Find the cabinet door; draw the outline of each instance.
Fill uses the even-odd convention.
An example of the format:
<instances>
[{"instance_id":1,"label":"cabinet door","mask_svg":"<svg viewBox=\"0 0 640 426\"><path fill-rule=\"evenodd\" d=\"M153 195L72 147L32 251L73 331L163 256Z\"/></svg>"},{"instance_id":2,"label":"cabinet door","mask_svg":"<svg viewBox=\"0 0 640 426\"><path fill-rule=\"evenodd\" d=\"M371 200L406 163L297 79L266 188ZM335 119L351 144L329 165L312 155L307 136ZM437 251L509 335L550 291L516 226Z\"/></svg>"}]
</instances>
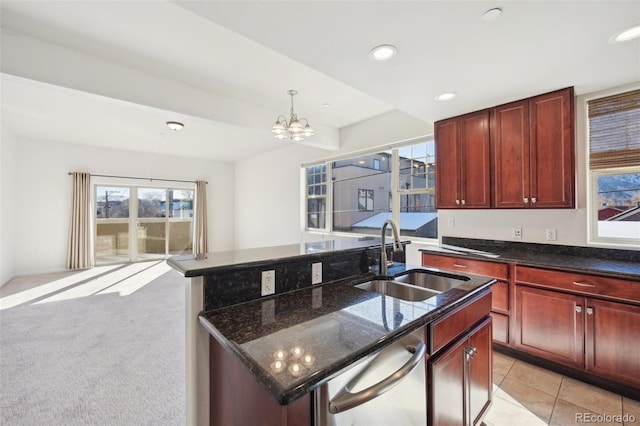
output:
<instances>
[{"instance_id":1,"label":"cabinet door","mask_svg":"<svg viewBox=\"0 0 640 426\"><path fill-rule=\"evenodd\" d=\"M517 348L553 361L580 368L584 368L584 319L583 298L568 294L516 285L516 317L515 344Z\"/></svg>"},{"instance_id":2,"label":"cabinet door","mask_svg":"<svg viewBox=\"0 0 640 426\"><path fill-rule=\"evenodd\" d=\"M469 398L469 418L472 424L479 424L490 405L492 397L493 384L492 375L492 336L491 319L487 318L472 334L469 339L469 347L475 349L469 363L469 388L468 392Z\"/></svg>"},{"instance_id":3,"label":"cabinet door","mask_svg":"<svg viewBox=\"0 0 640 426\"><path fill-rule=\"evenodd\" d=\"M455 208L459 207L460 193L460 175L459 122L458 118L452 118L435 123L434 131L436 151L436 205L438 209L451 208Z\"/></svg>"},{"instance_id":4,"label":"cabinet door","mask_svg":"<svg viewBox=\"0 0 640 426\"><path fill-rule=\"evenodd\" d=\"M564 207L574 207L575 197L574 159L575 155L573 89L571 88L531 98L529 106L530 110L530 137L531 145L530 156L531 178L531 190L530 195L531 207L543 208Z\"/></svg>"},{"instance_id":5,"label":"cabinet door","mask_svg":"<svg viewBox=\"0 0 640 426\"><path fill-rule=\"evenodd\" d=\"M640 306L592 299L587 299L586 331L586 369L595 373L635 387L640 387Z\"/></svg>"},{"instance_id":6,"label":"cabinet door","mask_svg":"<svg viewBox=\"0 0 640 426\"><path fill-rule=\"evenodd\" d=\"M529 145L529 100L523 100L492 108L492 122L491 145L493 160L494 186L494 206L501 208L516 208L528 206L530 186L529 178L530 174L529 161L530 156Z\"/></svg>"},{"instance_id":7,"label":"cabinet door","mask_svg":"<svg viewBox=\"0 0 640 426\"><path fill-rule=\"evenodd\" d=\"M429 391L428 425L459 426L464 424L465 400L465 391L464 380L465 370L464 351L467 347L468 339L463 337L453 346L440 355L430 360L428 365Z\"/></svg>"},{"instance_id":8,"label":"cabinet door","mask_svg":"<svg viewBox=\"0 0 640 426\"><path fill-rule=\"evenodd\" d=\"M461 155L460 164L460 194L462 207L487 208L491 207L490 164L489 112L488 109L460 117L460 151Z\"/></svg>"}]
</instances>

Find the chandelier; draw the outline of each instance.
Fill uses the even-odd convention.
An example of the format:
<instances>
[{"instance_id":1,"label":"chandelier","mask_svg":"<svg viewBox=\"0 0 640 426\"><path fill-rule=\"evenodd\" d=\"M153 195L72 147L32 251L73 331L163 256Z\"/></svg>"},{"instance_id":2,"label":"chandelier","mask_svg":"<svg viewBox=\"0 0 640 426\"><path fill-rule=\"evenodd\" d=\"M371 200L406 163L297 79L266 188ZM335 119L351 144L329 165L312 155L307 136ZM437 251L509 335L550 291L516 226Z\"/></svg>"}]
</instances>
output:
<instances>
[{"instance_id":1,"label":"chandelier","mask_svg":"<svg viewBox=\"0 0 640 426\"><path fill-rule=\"evenodd\" d=\"M289 138L295 141L301 141L308 137L313 136L315 132L314 131L309 124L307 118L298 118L293 109L293 96L297 94L297 90L288 90L287 92L291 97L290 119L287 121L286 117L282 115L278 116L276 121L271 130L275 138L282 139ZM303 125L303 120L305 124Z\"/></svg>"}]
</instances>

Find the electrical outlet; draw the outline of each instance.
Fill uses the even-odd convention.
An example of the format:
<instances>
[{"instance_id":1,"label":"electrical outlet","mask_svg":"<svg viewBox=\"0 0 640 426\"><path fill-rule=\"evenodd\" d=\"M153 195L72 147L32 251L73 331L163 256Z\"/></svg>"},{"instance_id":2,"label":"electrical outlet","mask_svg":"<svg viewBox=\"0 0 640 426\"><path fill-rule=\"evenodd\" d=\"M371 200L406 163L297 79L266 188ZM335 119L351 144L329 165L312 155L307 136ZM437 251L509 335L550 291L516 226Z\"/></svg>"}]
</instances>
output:
<instances>
[{"instance_id":1,"label":"electrical outlet","mask_svg":"<svg viewBox=\"0 0 640 426\"><path fill-rule=\"evenodd\" d=\"M546 229L546 240L549 241L556 241L557 238L556 229Z\"/></svg>"},{"instance_id":2,"label":"electrical outlet","mask_svg":"<svg viewBox=\"0 0 640 426\"><path fill-rule=\"evenodd\" d=\"M322 283L322 262L312 263L312 285L314 284L318 284Z\"/></svg>"},{"instance_id":3,"label":"electrical outlet","mask_svg":"<svg viewBox=\"0 0 640 426\"><path fill-rule=\"evenodd\" d=\"M262 271L261 290L261 296L271 295L275 293L275 270L268 270L266 271Z\"/></svg>"},{"instance_id":4,"label":"electrical outlet","mask_svg":"<svg viewBox=\"0 0 640 426\"><path fill-rule=\"evenodd\" d=\"M522 237L522 228L520 227L516 227L512 229L512 237L516 239L521 239Z\"/></svg>"}]
</instances>

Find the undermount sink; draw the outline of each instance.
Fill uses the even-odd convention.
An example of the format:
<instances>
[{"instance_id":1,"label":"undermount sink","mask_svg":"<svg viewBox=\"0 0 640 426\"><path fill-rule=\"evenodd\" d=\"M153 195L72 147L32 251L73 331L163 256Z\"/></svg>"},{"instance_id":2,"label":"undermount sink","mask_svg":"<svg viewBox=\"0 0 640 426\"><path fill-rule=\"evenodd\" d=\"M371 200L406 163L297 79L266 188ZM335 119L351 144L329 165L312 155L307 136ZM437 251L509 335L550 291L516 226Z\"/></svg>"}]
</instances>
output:
<instances>
[{"instance_id":1,"label":"undermount sink","mask_svg":"<svg viewBox=\"0 0 640 426\"><path fill-rule=\"evenodd\" d=\"M374 292L411 302L418 301L423 301L440 293L440 291L432 290L400 282L388 280L373 280L360 284L354 286L356 287L365 290Z\"/></svg>"},{"instance_id":2,"label":"undermount sink","mask_svg":"<svg viewBox=\"0 0 640 426\"><path fill-rule=\"evenodd\" d=\"M452 288L458 287L460 285L469 280L469 278L464 276L449 276L436 274L430 271L425 271L418 270L414 271L410 271L404 274L394 277L393 281L417 286L421 288L428 289L438 292L444 292Z\"/></svg>"}]
</instances>

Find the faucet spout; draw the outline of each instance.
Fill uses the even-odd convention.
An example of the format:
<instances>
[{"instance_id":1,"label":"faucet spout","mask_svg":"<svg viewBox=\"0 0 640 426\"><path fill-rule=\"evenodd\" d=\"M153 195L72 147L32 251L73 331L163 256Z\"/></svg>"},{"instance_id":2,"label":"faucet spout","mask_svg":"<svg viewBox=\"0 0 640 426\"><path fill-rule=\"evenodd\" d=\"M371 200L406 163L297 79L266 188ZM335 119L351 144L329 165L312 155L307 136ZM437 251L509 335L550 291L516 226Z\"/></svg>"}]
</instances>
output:
<instances>
[{"instance_id":1,"label":"faucet spout","mask_svg":"<svg viewBox=\"0 0 640 426\"><path fill-rule=\"evenodd\" d=\"M388 219L383 223L381 231L381 244L380 267L380 274L386 277L388 269L388 262L386 250L386 230L388 225L390 225L392 229L393 237L393 249L394 253L403 251L403 249L400 241L397 227L392 220Z\"/></svg>"}]
</instances>

